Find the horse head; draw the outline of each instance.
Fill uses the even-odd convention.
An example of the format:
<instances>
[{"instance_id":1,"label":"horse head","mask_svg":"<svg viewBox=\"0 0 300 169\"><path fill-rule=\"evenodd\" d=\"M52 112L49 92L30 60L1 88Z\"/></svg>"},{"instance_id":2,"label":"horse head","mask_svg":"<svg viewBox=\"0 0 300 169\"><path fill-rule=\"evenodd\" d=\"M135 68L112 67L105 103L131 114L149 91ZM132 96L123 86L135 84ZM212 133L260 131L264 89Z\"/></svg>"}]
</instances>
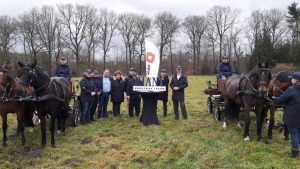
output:
<instances>
[{"instance_id":1,"label":"horse head","mask_svg":"<svg viewBox=\"0 0 300 169\"><path fill-rule=\"evenodd\" d=\"M31 86L35 88L36 89L41 87L42 86L46 86L48 82L49 84L50 79L47 73L41 66L37 65L37 61L35 59L33 63L29 63L23 64L22 62L18 62L18 63L21 68L22 69L18 71L18 77L20 78L21 82L27 86Z\"/></svg>"},{"instance_id":2,"label":"horse head","mask_svg":"<svg viewBox=\"0 0 300 169\"><path fill-rule=\"evenodd\" d=\"M272 75L270 71L270 69L268 69L268 65L263 63L259 63L251 72L250 75L250 79L252 84L255 89L257 89L260 95L264 95L267 91L268 92L267 88L272 77Z\"/></svg>"},{"instance_id":3,"label":"horse head","mask_svg":"<svg viewBox=\"0 0 300 169\"><path fill-rule=\"evenodd\" d=\"M0 71L0 89L1 95L2 97L8 94L11 89L14 82L14 78L15 78L11 71L9 70L11 69L1 68Z\"/></svg>"},{"instance_id":4,"label":"horse head","mask_svg":"<svg viewBox=\"0 0 300 169\"><path fill-rule=\"evenodd\" d=\"M270 81L269 85L268 86L268 91L271 95L276 96L280 96L288 87L292 85L291 80L291 74L294 72L286 72L282 71L284 72L279 72L278 74L274 75L274 76Z\"/></svg>"}]
</instances>

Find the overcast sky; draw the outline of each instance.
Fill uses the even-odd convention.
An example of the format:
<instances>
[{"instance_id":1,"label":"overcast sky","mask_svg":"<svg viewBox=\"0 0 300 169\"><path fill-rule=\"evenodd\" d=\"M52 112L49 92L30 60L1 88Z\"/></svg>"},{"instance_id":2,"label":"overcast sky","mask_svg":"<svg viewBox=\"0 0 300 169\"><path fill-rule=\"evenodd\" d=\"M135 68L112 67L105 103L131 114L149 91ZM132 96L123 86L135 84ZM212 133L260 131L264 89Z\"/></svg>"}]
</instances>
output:
<instances>
[{"instance_id":1,"label":"overcast sky","mask_svg":"<svg viewBox=\"0 0 300 169\"><path fill-rule=\"evenodd\" d=\"M106 7L115 11L119 13L126 12L130 12L143 13L149 16L153 16L157 13L161 11L169 11L173 13L182 18L188 15L194 14L199 15L205 15L207 10L208 10L215 5L229 6L233 8L241 9L241 13L240 17L242 18L250 16L251 11L257 9L264 9L277 8L286 9L289 4L296 0L0 0L0 15L4 15L17 16L28 10L33 7L39 7L43 5L53 5L61 3L84 4L88 3L93 5L97 8L102 7Z\"/></svg>"}]
</instances>

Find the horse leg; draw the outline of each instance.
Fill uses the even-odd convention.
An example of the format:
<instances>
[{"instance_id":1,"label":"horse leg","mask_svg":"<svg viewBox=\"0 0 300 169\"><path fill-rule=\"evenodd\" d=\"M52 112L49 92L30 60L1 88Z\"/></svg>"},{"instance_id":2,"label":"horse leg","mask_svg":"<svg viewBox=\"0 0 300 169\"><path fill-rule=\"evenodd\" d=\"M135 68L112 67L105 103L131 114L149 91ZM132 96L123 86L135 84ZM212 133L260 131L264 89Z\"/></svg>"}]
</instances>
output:
<instances>
[{"instance_id":1,"label":"horse leg","mask_svg":"<svg viewBox=\"0 0 300 169\"><path fill-rule=\"evenodd\" d=\"M25 112L21 111L17 113L18 128L18 130L19 130L21 134L21 139L23 147L24 146L26 141L25 139L24 132L24 120L23 122L24 118L24 113Z\"/></svg>"},{"instance_id":2,"label":"horse leg","mask_svg":"<svg viewBox=\"0 0 300 169\"><path fill-rule=\"evenodd\" d=\"M39 115L41 128L42 139L41 144L42 147L45 147L46 143L46 121L44 113L43 115Z\"/></svg>"},{"instance_id":3,"label":"horse leg","mask_svg":"<svg viewBox=\"0 0 300 169\"><path fill-rule=\"evenodd\" d=\"M260 108L257 108L256 118L257 128L257 141L260 141L262 138L262 123L264 122L262 122L264 118L263 119L264 113L263 107L258 107Z\"/></svg>"},{"instance_id":4,"label":"horse leg","mask_svg":"<svg viewBox=\"0 0 300 169\"><path fill-rule=\"evenodd\" d=\"M250 107L247 105L246 104L244 109L245 113L245 120L244 135L244 139L245 141L249 141L250 140L249 135L250 119L250 115L251 107Z\"/></svg>"},{"instance_id":5,"label":"horse leg","mask_svg":"<svg viewBox=\"0 0 300 169\"><path fill-rule=\"evenodd\" d=\"M56 116L52 115L51 116L50 128L51 136L51 147L54 148L55 148L55 140L54 136L55 132L55 126Z\"/></svg>"},{"instance_id":6,"label":"horse leg","mask_svg":"<svg viewBox=\"0 0 300 169\"><path fill-rule=\"evenodd\" d=\"M272 131L274 126L275 120L274 121L275 115L276 107L272 106L270 109L270 117L268 129L268 139L272 139L272 136L273 132Z\"/></svg>"},{"instance_id":7,"label":"horse leg","mask_svg":"<svg viewBox=\"0 0 300 169\"><path fill-rule=\"evenodd\" d=\"M240 117L239 117L239 112L238 112L238 114L237 114L237 126L238 128L241 128L241 124L240 124ZM239 111L239 110L238 110Z\"/></svg>"},{"instance_id":8,"label":"horse leg","mask_svg":"<svg viewBox=\"0 0 300 169\"><path fill-rule=\"evenodd\" d=\"M5 113L3 113L1 114L3 123L2 122L3 137L3 142L2 143L3 147L5 147L8 145L6 144L7 138L7 126L8 128L7 123L7 114Z\"/></svg>"},{"instance_id":9,"label":"horse leg","mask_svg":"<svg viewBox=\"0 0 300 169\"><path fill-rule=\"evenodd\" d=\"M223 128L226 128L227 126L227 121L228 113L230 110L229 105L230 107L230 103L229 99L225 99L224 97L224 102L225 106L224 113L225 114L223 120Z\"/></svg>"},{"instance_id":10,"label":"horse leg","mask_svg":"<svg viewBox=\"0 0 300 169\"><path fill-rule=\"evenodd\" d=\"M60 116L57 116L57 133L60 134L62 130L62 121L61 123L62 120Z\"/></svg>"},{"instance_id":11,"label":"horse leg","mask_svg":"<svg viewBox=\"0 0 300 169\"><path fill-rule=\"evenodd\" d=\"M289 140L289 134L287 125L284 123L284 136L285 136L284 140Z\"/></svg>"}]
</instances>

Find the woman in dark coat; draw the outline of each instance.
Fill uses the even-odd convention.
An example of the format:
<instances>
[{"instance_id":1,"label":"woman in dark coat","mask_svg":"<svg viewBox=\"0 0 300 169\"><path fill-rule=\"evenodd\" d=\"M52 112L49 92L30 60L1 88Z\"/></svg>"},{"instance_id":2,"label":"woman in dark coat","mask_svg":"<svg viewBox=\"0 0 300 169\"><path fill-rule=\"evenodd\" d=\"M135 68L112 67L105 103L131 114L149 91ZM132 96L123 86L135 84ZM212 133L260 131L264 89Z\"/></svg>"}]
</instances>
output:
<instances>
[{"instance_id":1,"label":"woman in dark coat","mask_svg":"<svg viewBox=\"0 0 300 169\"><path fill-rule=\"evenodd\" d=\"M120 115L120 105L123 101L124 102L125 83L122 79L122 72L119 70L117 70L114 74L115 78L112 82L111 89L111 101L113 104L113 110L114 116Z\"/></svg>"},{"instance_id":2,"label":"woman in dark coat","mask_svg":"<svg viewBox=\"0 0 300 169\"><path fill-rule=\"evenodd\" d=\"M300 133L300 81L300 72L296 72L292 75L292 79L291 81L293 85L288 88L284 93L284 94L279 97L274 99L274 102L279 105L284 105L284 110L283 119L284 123L288 126L288 128L291 138L291 152L288 157L294 158L298 156L299 154Z\"/></svg>"},{"instance_id":3,"label":"woman in dark coat","mask_svg":"<svg viewBox=\"0 0 300 169\"><path fill-rule=\"evenodd\" d=\"M81 88L80 97L80 101L82 109L81 119L81 123L83 124L91 122L90 121L90 110L92 105L93 99L96 94L96 88L94 83L92 79L91 78L91 72L90 70L86 70L83 74L84 77L81 79L80 84L80 90Z\"/></svg>"}]
</instances>

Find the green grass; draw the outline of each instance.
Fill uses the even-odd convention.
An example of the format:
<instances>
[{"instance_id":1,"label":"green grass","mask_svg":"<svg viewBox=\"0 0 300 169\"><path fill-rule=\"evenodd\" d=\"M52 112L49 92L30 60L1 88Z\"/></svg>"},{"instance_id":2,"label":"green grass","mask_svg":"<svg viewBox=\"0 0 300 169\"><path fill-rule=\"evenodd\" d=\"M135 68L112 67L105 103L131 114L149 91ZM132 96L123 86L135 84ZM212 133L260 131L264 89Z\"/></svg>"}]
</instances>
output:
<instances>
[{"instance_id":1,"label":"green grass","mask_svg":"<svg viewBox=\"0 0 300 169\"><path fill-rule=\"evenodd\" d=\"M157 169L164 169L225 168L300 168L300 164L299 159L288 159L285 154L289 151L290 143L283 140L283 134L274 130L273 139L270 144L256 141L256 130L253 112L252 115L250 136L252 141L246 142L242 140L243 129L238 129L233 122L229 123L228 128L222 129L222 123L214 120L211 114L207 114L206 103L207 96L202 93L206 86L206 80L214 80L215 76L203 76L199 77L189 77L189 86L186 91L186 103L188 114L188 121L181 120L175 122L173 112L172 104L170 100L168 106L169 114L167 118L162 117L162 103L159 102L158 112L161 125L157 126L150 126L146 127L140 124L138 118L129 118L127 114L126 107L127 103L122 103L122 116L117 118L111 117L107 119L102 119L85 126L79 126L74 128L70 127L66 129L66 136L56 135L56 140L57 148L51 148L49 142L49 129L47 125L47 143L46 148L40 149L40 131L39 127L35 127L34 132L30 133L26 132L26 146L22 147L19 136L10 137L7 142L9 146L0 148L0 168L86 168L109 168L113 169L118 168L138 169L142 168ZM15 115L10 115L8 134L11 135L15 133L15 129L16 124ZM88 144L81 144L81 139L89 138L93 141ZM27 155L35 151L41 154L37 157ZM276 113L277 122L281 117L282 113ZM265 138L266 136L266 127L263 132Z\"/></svg>"}]
</instances>

